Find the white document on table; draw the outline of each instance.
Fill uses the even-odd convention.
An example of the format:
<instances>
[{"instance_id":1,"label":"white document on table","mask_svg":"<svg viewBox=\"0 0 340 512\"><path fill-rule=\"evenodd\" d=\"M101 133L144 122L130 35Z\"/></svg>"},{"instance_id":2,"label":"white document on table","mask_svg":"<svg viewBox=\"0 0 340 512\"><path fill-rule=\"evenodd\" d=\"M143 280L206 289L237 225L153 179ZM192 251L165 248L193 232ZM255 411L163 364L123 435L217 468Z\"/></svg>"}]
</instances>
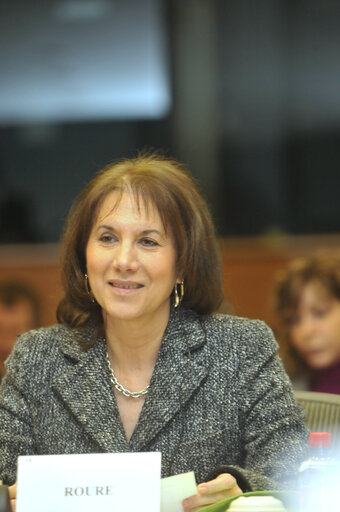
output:
<instances>
[{"instance_id":1,"label":"white document on table","mask_svg":"<svg viewBox=\"0 0 340 512\"><path fill-rule=\"evenodd\" d=\"M76 455L54 455L20 456L18 460L17 495L17 512L90 512L96 511L105 512L117 511L122 512L160 512L160 494L161 452L146 452L144 453L84 454Z\"/></svg>"}]
</instances>

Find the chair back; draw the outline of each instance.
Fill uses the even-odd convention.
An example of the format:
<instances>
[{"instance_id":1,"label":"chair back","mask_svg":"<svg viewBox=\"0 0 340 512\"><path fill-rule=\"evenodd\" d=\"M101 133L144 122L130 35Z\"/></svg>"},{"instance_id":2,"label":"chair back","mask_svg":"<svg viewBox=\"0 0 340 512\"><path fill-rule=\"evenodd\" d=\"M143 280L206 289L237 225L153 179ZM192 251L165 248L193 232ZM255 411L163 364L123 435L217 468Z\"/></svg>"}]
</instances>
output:
<instances>
[{"instance_id":1,"label":"chair back","mask_svg":"<svg viewBox=\"0 0 340 512\"><path fill-rule=\"evenodd\" d=\"M305 410L305 419L307 426L311 432L322 431L330 432L332 436L332 445L336 447L340 447L340 395L336 394L323 393L307 391L300 391L296 390L295 395L298 402Z\"/></svg>"}]
</instances>

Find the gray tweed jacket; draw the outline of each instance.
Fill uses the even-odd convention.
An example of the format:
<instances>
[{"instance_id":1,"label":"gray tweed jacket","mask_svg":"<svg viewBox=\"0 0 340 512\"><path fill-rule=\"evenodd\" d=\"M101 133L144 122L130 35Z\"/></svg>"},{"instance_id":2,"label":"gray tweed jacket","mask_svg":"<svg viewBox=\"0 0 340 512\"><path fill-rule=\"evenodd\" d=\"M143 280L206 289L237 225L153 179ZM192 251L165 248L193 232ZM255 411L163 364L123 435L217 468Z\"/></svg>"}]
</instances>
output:
<instances>
[{"instance_id":1,"label":"gray tweed jacket","mask_svg":"<svg viewBox=\"0 0 340 512\"><path fill-rule=\"evenodd\" d=\"M7 364L7 374L2 382L0 392L0 477L6 484L12 484L16 478L17 455L146 451L160 451L162 455L162 476L194 470L198 483L227 469L247 481L246 486L255 490L286 487L294 480L296 469L305 455L307 434L300 410L293 397L291 384L276 353L277 345L270 330L263 322L222 315L201 317L192 312L183 310L178 313L173 310L163 339L145 403L131 440L127 442L118 412L105 356L105 340L99 338L92 348L86 351L80 349L80 343L88 341L92 335L91 327L74 330L61 325L31 331L19 337Z\"/></svg>"}]
</instances>

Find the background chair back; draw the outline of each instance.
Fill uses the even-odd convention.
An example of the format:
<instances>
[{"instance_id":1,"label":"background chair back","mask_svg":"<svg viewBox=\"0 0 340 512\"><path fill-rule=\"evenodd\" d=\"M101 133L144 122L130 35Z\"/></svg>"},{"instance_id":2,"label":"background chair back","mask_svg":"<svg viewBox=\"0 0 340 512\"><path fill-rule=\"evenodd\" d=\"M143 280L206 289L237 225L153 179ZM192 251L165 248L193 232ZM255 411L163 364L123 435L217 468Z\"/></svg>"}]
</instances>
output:
<instances>
[{"instance_id":1,"label":"background chair back","mask_svg":"<svg viewBox=\"0 0 340 512\"><path fill-rule=\"evenodd\" d=\"M312 432L321 431L331 432L332 438L332 444L335 449L340 450L340 395L307 391L295 391L295 395L297 400L304 409L306 413L305 420L308 427Z\"/></svg>"}]
</instances>

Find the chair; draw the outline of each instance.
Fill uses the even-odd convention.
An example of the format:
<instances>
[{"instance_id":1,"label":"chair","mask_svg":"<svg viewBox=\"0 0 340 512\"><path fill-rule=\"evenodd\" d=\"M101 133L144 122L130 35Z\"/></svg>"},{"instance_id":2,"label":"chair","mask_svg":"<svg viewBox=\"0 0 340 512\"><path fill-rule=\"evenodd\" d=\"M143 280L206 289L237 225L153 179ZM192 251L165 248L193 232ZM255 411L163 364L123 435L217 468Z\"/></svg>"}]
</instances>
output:
<instances>
[{"instance_id":1,"label":"chair","mask_svg":"<svg viewBox=\"0 0 340 512\"><path fill-rule=\"evenodd\" d=\"M340 395L307 391L295 391L295 396L298 402L306 411L305 419L307 426L311 432L320 431L326 431L331 433L332 437L332 444L335 446L340 446Z\"/></svg>"}]
</instances>

